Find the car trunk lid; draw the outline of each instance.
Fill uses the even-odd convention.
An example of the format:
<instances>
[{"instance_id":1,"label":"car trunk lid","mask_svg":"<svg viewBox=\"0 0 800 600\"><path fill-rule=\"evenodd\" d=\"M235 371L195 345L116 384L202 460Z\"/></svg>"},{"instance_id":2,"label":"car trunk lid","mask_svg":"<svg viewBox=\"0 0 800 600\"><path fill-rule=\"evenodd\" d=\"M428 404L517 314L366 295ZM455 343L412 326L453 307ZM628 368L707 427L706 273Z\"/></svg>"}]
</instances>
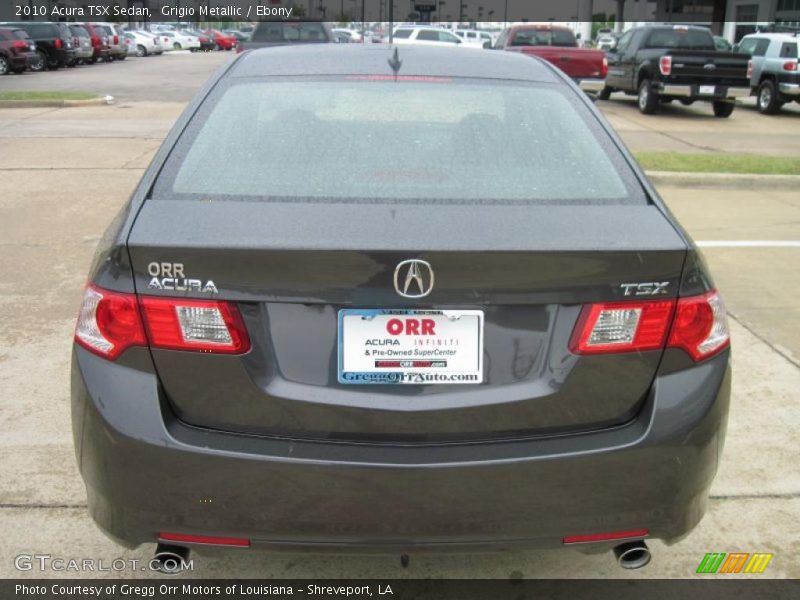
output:
<instances>
[{"instance_id":1,"label":"car trunk lid","mask_svg":"<svg viewBox=\"0 0 800 600\"><path fill-rule=\"evenodd\" d=\"M180 419L197 426L257 434L396 443L494 439L594 429L617 425L632 418L648 392L660 359L661 350L584 357L570 353L568 344L583 304L631 299L631 284L657 282L662 285L660 299L675 297L685 254L686 242L656 206L599 205L503 206L338 202L337 203L172 200L145 201L128 240L139 295L215 298L237 303L253 345L247 354L236 356L153 349L152 354L168 402ZM341 309L390 309L481 311L483 316L482 383L476 384L349 385L337 379L339 346L338 314ZM427 297L412 299L399 296L392 279L399 262L410 259L426 260L435 272L435 286ZM164 276L162 264L182 266Z\"/></svg>"}]
</instances>

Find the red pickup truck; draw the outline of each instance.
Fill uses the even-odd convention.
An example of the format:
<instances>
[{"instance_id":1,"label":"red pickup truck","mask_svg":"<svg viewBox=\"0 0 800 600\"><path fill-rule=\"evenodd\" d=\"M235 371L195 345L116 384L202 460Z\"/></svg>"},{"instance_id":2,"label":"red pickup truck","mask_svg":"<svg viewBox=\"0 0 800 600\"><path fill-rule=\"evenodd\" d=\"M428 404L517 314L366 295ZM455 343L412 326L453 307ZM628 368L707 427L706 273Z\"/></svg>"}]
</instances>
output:
<instances>
[{"instance_id":1,"label":"red pickup truck","mask_svg":"<svg viewBox=\"0 0 800 600\"><path fill-rule=\"evenodd\" d=\"M495 48L539 57L553 64L578 83L587 91L598 91L603 88L608 69L608 65L604 51L598 49L580 48L573 32L569 27L549 24L529 24L509 27L504 30L495 44Z\"/></svg>"}]
</instances>

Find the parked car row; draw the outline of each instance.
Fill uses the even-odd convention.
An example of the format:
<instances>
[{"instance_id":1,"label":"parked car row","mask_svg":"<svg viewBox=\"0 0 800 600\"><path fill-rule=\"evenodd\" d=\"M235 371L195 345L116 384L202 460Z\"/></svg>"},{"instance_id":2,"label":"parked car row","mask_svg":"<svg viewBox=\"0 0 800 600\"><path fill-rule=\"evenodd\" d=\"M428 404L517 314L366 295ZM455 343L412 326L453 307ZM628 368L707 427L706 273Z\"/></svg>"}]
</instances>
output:
<instances>
[{"instance_id":1,"label":"parked car row","mask_svg":"<svg viewBox=\"0 0 800 600\"><path fill-rule=\"evenodd\" d=\"M129 55L142 57L162 54L166 51L179 50L202 51L236 49L240 40L235 36L215 30L200 31L192 30L157 30L153 31L126 29L117 24L89 22L23 22L0 22L0 75L12 73L20 74L27 70L36 72L126 59Z\"/></svg>"}]
</instances>

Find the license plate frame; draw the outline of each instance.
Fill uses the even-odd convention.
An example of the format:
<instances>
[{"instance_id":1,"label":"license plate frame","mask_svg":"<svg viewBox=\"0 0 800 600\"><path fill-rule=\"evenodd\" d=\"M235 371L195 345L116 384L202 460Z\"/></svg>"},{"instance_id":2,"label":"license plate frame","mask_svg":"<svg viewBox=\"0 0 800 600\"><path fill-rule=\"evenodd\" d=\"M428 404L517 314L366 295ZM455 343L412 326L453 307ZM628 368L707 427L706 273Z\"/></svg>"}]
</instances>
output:
<instances>
[{"instance_id":1,"label":"license plate frame","mask_svg":"<svg viewBox=\"0 0 800 600\"><path fill-rule=\"evenodd\" d=\"M337 340L337 377L340 384L440 385L445 384L483 384L484 310L400 309L340 309L338 313ZM400 334L389 333L389 322L394 320L403 323ZM407 321L416 321L416 328L407 333L411 324ZM399 326L393 322L394 330ZM391 345L382 342L393 341Z\"/></svg>"},{"instance_id":2,"label":"license plate frame","mask_svg":"<svg viewBox=\"0 0 800 600\"><path fill-rule=\"evenodd\" d=\"M700 85L698 88L698 94L705 96L716 96L716 85Z\"/></svg>"}]
</instances>

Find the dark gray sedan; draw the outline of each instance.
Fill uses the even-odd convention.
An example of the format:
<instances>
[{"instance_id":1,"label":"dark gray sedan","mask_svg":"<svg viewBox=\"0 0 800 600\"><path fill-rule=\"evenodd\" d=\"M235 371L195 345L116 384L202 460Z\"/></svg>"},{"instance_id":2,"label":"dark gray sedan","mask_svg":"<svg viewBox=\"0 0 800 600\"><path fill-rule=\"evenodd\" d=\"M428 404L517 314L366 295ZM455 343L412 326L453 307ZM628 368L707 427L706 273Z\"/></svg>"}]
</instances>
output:
<instances>
[{"instance_id":1,"label":"dark gray sedan","mask_svg":"<svg viewBox=\"0 0 800 600\"><path fill-rule=\"evenodd\" d=\"M622 566L635 569L650 559L645 539L679 540L701 520L723 444L730 389L729 336L723 303L697 250L599 112L577 87L549 63L508 53L368 45L308 45L248 51L229 64L200 91L170 133L127 204L108 229L92 265L75 335L72 376L72 415L76 449L94 521L121 544L159 543L158 552L179 562L190 547L226 546L410 553L427 550L570 546L589 552L614 549Z\"/></svg>"}]
</instances>

